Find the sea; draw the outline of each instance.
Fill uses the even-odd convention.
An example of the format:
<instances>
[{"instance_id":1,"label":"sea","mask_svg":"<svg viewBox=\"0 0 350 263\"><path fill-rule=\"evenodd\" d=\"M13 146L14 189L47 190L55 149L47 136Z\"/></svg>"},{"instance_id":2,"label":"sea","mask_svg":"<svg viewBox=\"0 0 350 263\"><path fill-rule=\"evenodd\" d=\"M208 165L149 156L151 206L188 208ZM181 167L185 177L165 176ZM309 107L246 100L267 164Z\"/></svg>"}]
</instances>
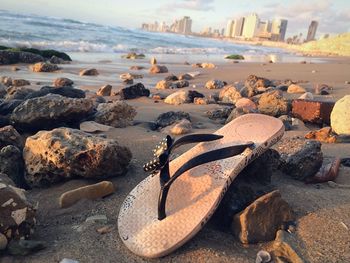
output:
<instances>
[{"instance_id":1,"label":"sea","mask_svg":"<svg viewBox=\"0 0 350 263\"><path fill-rule=\"evenodd\" d=\"M185 60L189 58L204 59L208 59L212 61L217 61L224 60L224 56L230 54L240 54L246 57L246 61L257 61L262 62L271 60L275 62L293 62L299 60L298 55L282 49L244 44L237 44L227 41L216 39L168 33L149 32L138 29L132 29L115 26L109 26L69 19L28 14L21 14L3 10L0 10L0 45L15 47L30 47L42 49L55 49L66 52L71 55L74 59L106 59L111 53L122 54L130 52L135 52L166 57L170 57L173 61L180 60Z\"/></svg>"}]
</instances>

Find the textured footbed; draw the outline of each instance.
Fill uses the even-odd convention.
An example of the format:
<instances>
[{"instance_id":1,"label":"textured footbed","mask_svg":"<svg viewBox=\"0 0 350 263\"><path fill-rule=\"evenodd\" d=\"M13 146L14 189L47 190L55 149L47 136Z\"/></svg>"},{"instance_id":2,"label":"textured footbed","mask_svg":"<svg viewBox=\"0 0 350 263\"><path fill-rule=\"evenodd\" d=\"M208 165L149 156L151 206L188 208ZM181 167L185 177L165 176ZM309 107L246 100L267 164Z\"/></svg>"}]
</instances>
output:
<instances>
[{"instance_id":1,"label":"textured footbed","mask_svg":"<svg viewBox=\"0 0 350 263\"><path fill-rule=\"evenodd\" d=\"M169 163L171 175L186 162L195 156L208 151L251 141L256 144L252 147L245 150L242 154L225 159L208 163L194 168L186 172L176 179L170 188L166 204L166 218L160 221L157 217L158 200L160 189L159 174L148 177L139 183L127 196L121 207L118 219L118 228L121 239L132 252L140 256L148 258L155 258L167 255L182 245L197 233L211 217L229 186L242 169L282 137L284 132L284 125L279 119L259 114L248 114L235 119L214 133L224 135L224 138L211 142L200 143Z\"/></svg>"}]
</instances>

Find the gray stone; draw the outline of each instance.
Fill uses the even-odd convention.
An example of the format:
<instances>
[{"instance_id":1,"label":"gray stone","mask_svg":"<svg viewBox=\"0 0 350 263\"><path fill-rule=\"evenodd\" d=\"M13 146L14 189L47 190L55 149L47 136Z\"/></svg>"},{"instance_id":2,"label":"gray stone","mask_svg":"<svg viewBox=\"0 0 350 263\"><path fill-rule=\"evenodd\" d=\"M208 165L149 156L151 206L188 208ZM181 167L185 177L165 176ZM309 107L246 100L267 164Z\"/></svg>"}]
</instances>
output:
<instances>
[{"instance_id":1,"label":"gray stone","mask_svg":"<svg viewBox=\"0 0 350 263\"><path fill-rule=\"evenodd\" d=\"M92 68L90 69L85 69L80 71L79 74L81 76L95 76L99 75L99 71L98 73L97 69Z\"/></svg>"},{"instance_id":2,"label":"gray stone","mask_svg":"<svg viewBox=\"0 0 350 263\"><path fill-rule=\"evenodd\" d=\"M0 128L0 150L4 147L9 145L13 145L22 150L24 145L23 139L13 126L10 125Z\"/></svg>"},{"instance_id":3,"label":"gray stone","mask_svg":"<svg viewBox=\"0 0 350 263\"><path fill-rule=\"evenodd\" d=\"M176 112L172 111L168 111L170 112L166 112L159 115L156 120L155 123L157 127L163 128L167 126L169 126L181 120L186 119L190 121L190 116L188 113L181 111Z\"/></svg>"},{"instance_id":4,"label":"gray stone","mask_svg":"<svg viewBox=\"0 0 350 263\"><path fill-rule=\"evenodd\" d=\"M43 249L46 247L44 242L40 241L28 240L13 240L9 243L8 248L8 252L10 255L17 256L25 256L34 253Z\"/></svg>"},{"instance_id":5,"label":"gray stone","mask_svg":"<svg viewBox=\"0 0 350 263\"><path fill-rule=\"evenodd\" d=\"M205 112L208 118L213 120L220 119L227 119L228 117L231 113L233 109L230 107L225 107L217 109L207 111Z\"/></svg>"},{"instance_id":6,"label":"gray stone","mask_svg":"<svg viewBox=\"0 0 350 263\"><path fill-rule=\"evenodd\" d=\"M16 186L23 188L27 185L26 184L24 180L24 165L22 155L22 151L21 151L16 147L12 145L10 145L3 147L0 151L0 173L2 173L8 175L14 182Z\"/></svg>"}]
</instances>

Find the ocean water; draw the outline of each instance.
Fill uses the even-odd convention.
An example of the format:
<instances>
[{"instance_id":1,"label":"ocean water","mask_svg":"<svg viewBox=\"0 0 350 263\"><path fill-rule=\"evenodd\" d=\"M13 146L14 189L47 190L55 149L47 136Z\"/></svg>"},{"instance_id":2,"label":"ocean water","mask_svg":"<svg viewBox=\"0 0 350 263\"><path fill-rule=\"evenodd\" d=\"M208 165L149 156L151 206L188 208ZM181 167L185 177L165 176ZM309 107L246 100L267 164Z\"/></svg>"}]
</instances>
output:
<instances>
[{"instance_id":1,"label":"ocean water","mask_svg":"<svg viewBox=\"0 0 350 263\"><path fill-rule=\"evenodd\" d=\"M99 53L103 54L118 53L126 53L131 51L152 54L202 55L222 58L226 54L244 54L247 58L270 57L291 57L292 55L284 50L259 46L236 44L221 40L166 33L147 32L139 29L130 29L114 26L106 26L93 23L82 22L76 20L34 15L26 15L0 10L0 45L22 47L30 47L46 49L55 49L75 54L80 53Z\"/></svg>"}]
</instances>

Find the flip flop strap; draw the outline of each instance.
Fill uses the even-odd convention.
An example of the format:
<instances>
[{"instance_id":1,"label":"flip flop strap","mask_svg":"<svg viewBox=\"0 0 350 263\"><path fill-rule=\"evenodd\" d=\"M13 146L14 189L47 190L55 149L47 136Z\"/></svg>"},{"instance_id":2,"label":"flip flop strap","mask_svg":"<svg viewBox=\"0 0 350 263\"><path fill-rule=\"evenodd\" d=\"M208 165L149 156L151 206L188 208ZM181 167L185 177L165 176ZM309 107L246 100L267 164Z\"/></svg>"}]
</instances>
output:
<instances>
[{"instance_id":1,"label":"flip flop strap","mask_svg":"<svg viewBox=\"0 0 350 263\"><path fill-rule=\"evenodd\" d=\"M197 166L210 162L227 158L240 154L247 148L254 145L253 141L248 143L227 147L210 151L199 155L193 158L184 164L176 171L172 177L170 177L169 172L169 165L168 163L162 168L160 173L161 179L161 188L159 196L158 205L158 219L161 220L165 218L166 214L165 209L167 196L169 191L170 187L175 180L185 172ZM162 178L169 178L168 180L162 183Z\"/></svg>"}]
</instances>

